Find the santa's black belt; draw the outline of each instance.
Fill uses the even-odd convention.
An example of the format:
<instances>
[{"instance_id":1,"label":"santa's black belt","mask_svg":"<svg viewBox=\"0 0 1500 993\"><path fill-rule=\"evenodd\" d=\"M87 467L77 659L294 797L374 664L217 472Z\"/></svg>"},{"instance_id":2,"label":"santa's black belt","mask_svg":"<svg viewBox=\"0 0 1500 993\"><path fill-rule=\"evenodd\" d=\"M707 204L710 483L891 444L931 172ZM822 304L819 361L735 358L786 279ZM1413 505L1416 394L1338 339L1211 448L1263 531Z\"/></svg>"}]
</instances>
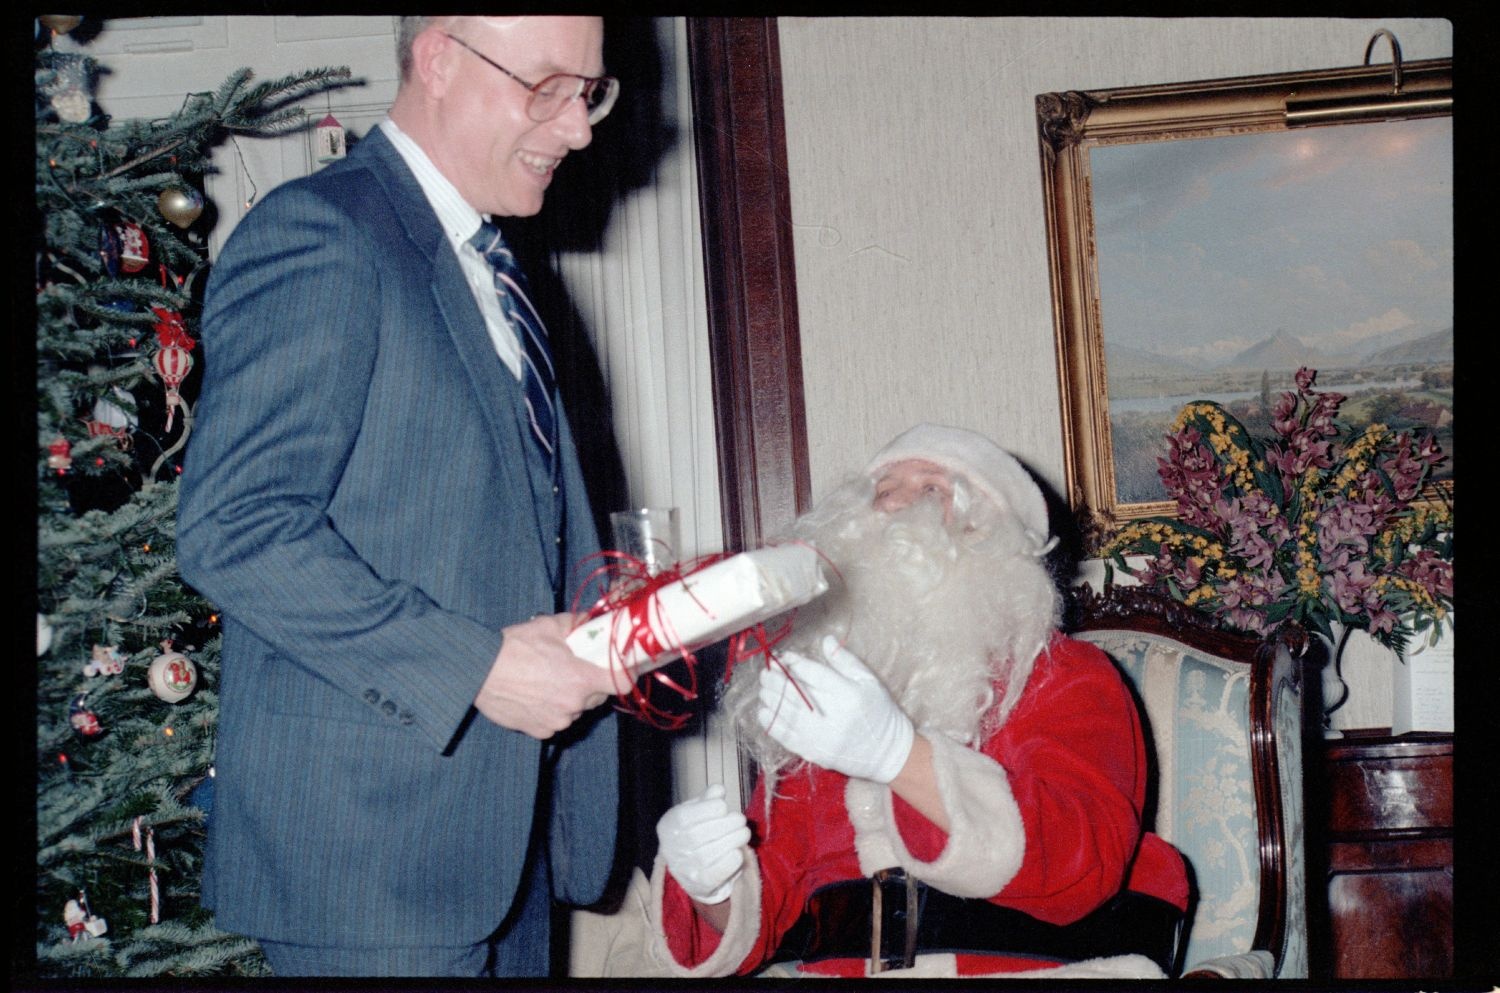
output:
<instances>
[{"instance_id":1,"label":"santa's black belt","mask_svg":"<svg viewBox=\"0 0 1500 993\"><path fill-rule=\"evenodd\" d=\"M1171 975L1184 914L1172 904L1148 895L1125 891L1077 922L1065 925L1049 924L1015 909L998 906L985 900L959 898L925 885L898 868L880 871L873 877L831 884L813 892L802 915L786 933L771 961L815 961L832 958L870 958L873 971L911 966L917 954L943 952L1014 956L1062 963L1129 953L1145 955Z\"/></svg>"}]
</instances>

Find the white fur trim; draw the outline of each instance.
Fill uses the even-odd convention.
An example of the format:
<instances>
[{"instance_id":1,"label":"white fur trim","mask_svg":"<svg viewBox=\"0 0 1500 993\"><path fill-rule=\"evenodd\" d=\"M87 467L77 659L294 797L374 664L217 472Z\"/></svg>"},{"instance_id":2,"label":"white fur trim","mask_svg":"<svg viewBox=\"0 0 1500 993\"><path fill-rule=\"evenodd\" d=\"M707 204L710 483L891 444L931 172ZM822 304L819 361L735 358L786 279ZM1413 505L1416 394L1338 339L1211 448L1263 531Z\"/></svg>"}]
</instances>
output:
<instances>
[{"instance_id":1,"label":"white fur trim","mask_svg":"<svg viewBox=\"0 0 1500 993\"><path fill-rule=\"evenodd\" d=\"M927 884L958 897L990 898L1002 891L1020 869L1025 851L1024 824L1004 769L991 758L940 735L931 735L933 765L938 789L950 822L948 842L936 860L924 863L909 852L895 823L891 789L868 781L850 779L846 792L846 805L856 833L856 852L865 875L897 864Z\"/></svg>"},{"instance_id":2,"label":"white fur trim","mask_svg":"<svg viewBox=\"0 0 1500 993\"><path fill-rule=\"evenodd\" d=\"M1161 969L1148 958L1135 954L1090 959L1078 962L1017 972L966 974L962 979L988 978L1021 979L1028 978L1062 979L1157 979L1166 978ZM872 978L882 979L941 978L960 978L956 965L956 957L949 953L918 955L910 969L889 970L876 974Z\"/></svg>"},{"instance_id":3,"label":"white fur trim","mask_svg":"<svg viewBox=\"0 0 1500 993\"><path fill-rule=\"evenodd\" d=\"M667 869L663 859L657 858L652 874L649 912L651 929L651 958L668 964L670 976L682 978L707 978L733 975L754 946L759 934L761 919L761 882L756 858L748 846L741 849L746 862L745 870L735 879L730 896L730 918L715 952L696 967L685 967L674 958L666 942L662 913Z\"/></svg>"},{"instance_id":4,"label":"white fur trim","mask_svg":"<svg viewBox=\"0 0 1500 993\"><path fill-rule=\"evenodd\" d=\"M895 830L890 816L891 792L888 786L865 780L850 778L846 786L845 795L846 810L855 832L855 848L861 872L867 877L882 869L890 868L898 864L897 846L890 839Z\"/></svg>"},{"instance_id":5,"label":"white fur trim","mask_svg":"<svg viewBox=\"0 0 1500 993\"><path fill-rule=\"evenodd\" d=\"M575 910L571 913L569 976L576 978L632 977L669 977L673 975L669 958L652 938L650 923L650 882L640 868L635 867L620 907L610 915L588 910Z\"/></svg>"},{"instance_id":6,"label":"white fur trim","mask_svg":"<svg viewBox=\"0 0 1500 993\"><path fill-rule=\"evenodd\" d=\"M987 437L968 429L925 423L916 425L888 443L870 462L866 471L871 478L877 478L881 470L897 462L916 459L932 462L965 477L1000 508L1016 516L1030 536L1033 553L1041 555L1051 548L1048 512L1040 488L1021 464Z\"/></svg>"}]
</instances>

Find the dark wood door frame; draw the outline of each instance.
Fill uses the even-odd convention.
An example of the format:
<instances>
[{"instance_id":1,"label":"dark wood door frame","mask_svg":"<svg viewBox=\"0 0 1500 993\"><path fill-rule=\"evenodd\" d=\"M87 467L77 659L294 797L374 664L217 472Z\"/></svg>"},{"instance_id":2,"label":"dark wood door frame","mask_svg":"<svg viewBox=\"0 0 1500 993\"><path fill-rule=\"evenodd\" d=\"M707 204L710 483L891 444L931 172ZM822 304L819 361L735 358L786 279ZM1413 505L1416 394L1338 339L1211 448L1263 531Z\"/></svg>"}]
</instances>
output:
<instances>
[{"instance_id":1,"label":"dark wood door frame","mask_svg":"<svg viewBox=\"0 0 1500 993\"><path fill-rule=\"evenodd\" d=\"M808 508L810 490L777 27L775 18L688 18L688 39L704 246L706 286L725 549L753 548Z\"/></svg>"}]
</instances>

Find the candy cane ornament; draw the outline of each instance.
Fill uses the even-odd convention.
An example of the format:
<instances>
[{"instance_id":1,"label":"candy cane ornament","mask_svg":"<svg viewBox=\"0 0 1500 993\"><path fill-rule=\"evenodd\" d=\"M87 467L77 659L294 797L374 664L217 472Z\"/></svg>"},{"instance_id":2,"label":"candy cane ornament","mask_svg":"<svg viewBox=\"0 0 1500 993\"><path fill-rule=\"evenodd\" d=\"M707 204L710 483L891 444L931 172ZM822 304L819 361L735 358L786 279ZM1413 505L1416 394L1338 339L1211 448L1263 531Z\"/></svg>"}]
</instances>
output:
<instances>
[{"instance_id":1,"label":"candy cane ornament","mask_svg":"<svg viewBox=\"0 0 1500 993\"><path fill-rule=\"evenodd\" d=\"M154 924L159 923L160 897L158 880L155 865L154 830L148 826L144 829L144 844L147 860L149 879L150 923ZM132 833L135 850L139 851L143 848L142 816L138 816L133 820Z\"/></svg>"}]
</instances>

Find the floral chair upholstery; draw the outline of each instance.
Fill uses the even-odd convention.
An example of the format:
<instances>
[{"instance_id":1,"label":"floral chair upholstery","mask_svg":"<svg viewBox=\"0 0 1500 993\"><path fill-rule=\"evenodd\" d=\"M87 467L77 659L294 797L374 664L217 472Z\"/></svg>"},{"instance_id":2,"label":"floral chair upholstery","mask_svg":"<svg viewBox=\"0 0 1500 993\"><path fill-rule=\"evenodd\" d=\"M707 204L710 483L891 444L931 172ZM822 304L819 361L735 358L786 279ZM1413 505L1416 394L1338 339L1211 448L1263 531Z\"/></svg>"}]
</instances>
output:
<instances>
[{"instance_id":1,"label":"floral chair upholstery","mask_svg":"<svg viewBox=\"0 0 1500 993\"><path fill-rule=\"evenodd\" d=\"M1176 846L1189 863L1195 895L1180 960L1188 977L1299 978L1308 976L1305 846L1304 841L1302 654L1306 640L1296 628L1266 641L1224 632L1194 610L1134 587L1113 587L1103 596L1081 586L1071 594L1069 628L1074 637L1099 645L1116 661L1139 695L1157 762L1147 826Z\"/></svg>"}]
</instances>

